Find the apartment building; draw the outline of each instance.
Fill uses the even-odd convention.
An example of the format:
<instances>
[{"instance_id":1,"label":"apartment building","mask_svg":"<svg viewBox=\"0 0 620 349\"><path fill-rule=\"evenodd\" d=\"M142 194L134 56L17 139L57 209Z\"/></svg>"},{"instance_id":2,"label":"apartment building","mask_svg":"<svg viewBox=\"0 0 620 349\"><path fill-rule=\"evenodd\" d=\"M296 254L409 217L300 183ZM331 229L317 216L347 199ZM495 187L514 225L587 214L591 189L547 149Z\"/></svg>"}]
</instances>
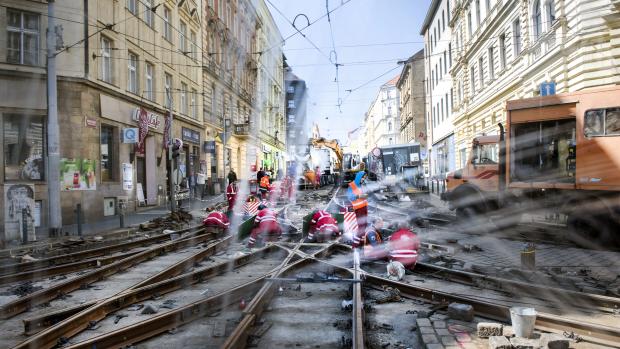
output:
<instances>
[{"instance_id":1,"label":"apartment building","mask_svg":"<svg viewBox=\"0 0 620 349\"><path fill-rule=\"evenodd\" d=\"M616 63L620 57L617 47L620 39L620 2L616 0L531 0L527 1L507 0L451 0L450 26L453 32L452 43L455 48L454 65L451 71L453 87L455 91L453 120L455 131L458 164L464 167L471 145L471 138L478 134L498 134L498 124L506 119L505 101L549 94L571 92L599 86L620 84L620 76Z\"/></svg>"},{"instance_id":2,"label":"apartment building","mask_svg":"<svg viewBox=\"0 0 620 349\"><path fill-rule=\"evenodd\" d=\"M256 106L257 70L257 31L261 24L252 0L236 0L230 1L210 0L205 2L203 27L204 37L204 67L203 72L205 133L210 146L207 156L207 175L211 182L220 184L218 190L224 189L224 179L229 169L234 169L239 178L247 179L250 172L250 165L255 163L255 159L250 159L250 153L256 154L257 137L251 130L258 116Z\"/></svg>"},{"instance_id":3,"label":"apartment building","mask_svg":"<svg viewBox=\"0 0 620 349\"><path fill-rule=\"evenodd\" d=\"M441 186L447 172L455 170L455 159L453 113L453 89L450 72L453 67L453 56L455 51L452 41L453 32L449 24L452 20L453 0L433 0L427 12L420 34L424 36L425 47L426 75L425 85L426 89L426 110L427 132L430 156L430 176Z\"/></svg>"},{"instance_id":4,"label":"apartment building","mask_svg":"<svg viewBox=\"0 0 620 349\"><path fill-rule=\"evenodd\" d=\"M391 79L381 86L373 102L366 113L364 123L365 150L364 154L367 154L376 147L400 143L400 124L399 101L399 93L396 84L400 75Z\"/></svg>"},{"instance_id":5,"label":"apartment building","mask_svg":"<svg viewBox=\"0 0 620 349\"><path fill-rule=\"evenodd\" d=\"M64 225L76 223L76 204L81 204L85 223L116 213L121 200L130 212L139 206L163 203L168 190L167 181L168 170L164 146L165 117L171 110L174 116L173 137L184 141L177 173L179 183L184 176L191 185L193 175L203 163L202 142L205 138L200 97L202 82L200 7L196 0L164 1L157 5L151 0L128 0L122 1L92 0L84 1L56 0L55 5L56 34L58 41L56 52L58 80L58 113L60 132L62 220ZM47 2L31 0L6 0L0 7L0 41L7 46L0 56L0 131L4 151L0 155L5 170L0 182L5 190L21 185L35 203L32 213L34 224L39 230L47 226L46 122L47 124L45 35L48 28ZM15 200L5 197L2 201L5 238L14 233ZM141 118L149 122L143 148L139 149L132 138Z\"/></svg>"}]
</instances>

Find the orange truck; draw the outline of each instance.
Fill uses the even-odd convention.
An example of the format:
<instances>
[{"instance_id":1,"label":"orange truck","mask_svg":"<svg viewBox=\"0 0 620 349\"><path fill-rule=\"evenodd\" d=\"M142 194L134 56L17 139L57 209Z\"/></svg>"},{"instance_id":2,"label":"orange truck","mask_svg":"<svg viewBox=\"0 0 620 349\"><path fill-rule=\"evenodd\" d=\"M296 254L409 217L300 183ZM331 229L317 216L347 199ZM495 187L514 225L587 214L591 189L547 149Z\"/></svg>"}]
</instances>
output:
<instances>
[{"instance_id":1,"label":"orange truck","mask_svg":"<svg viewBox=\"0 0 620 349\"><path fill-rule=\"evenodd\" d=\"M521 214L546 210L565 217L572 236L583 241L594 241L599 243L616 242L615 233L620 227L620 87L616 86L556 95L509 101L506 104L507 117L505 130L501 123L499 135L474 137L467 167L447 174L447 191L441 196L457 214L459 219L470 219L476 217L494 218L498 221L518 220Z\"/></svg>"}]
</instances>

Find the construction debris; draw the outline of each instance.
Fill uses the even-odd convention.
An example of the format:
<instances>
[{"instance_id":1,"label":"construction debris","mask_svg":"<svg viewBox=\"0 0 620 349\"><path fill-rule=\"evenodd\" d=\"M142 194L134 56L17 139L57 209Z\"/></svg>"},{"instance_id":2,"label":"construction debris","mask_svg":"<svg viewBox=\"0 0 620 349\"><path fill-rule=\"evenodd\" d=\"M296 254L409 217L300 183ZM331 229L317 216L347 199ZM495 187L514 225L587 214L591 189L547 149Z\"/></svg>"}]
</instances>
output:
<instances>
[{"instance_id":1,"label":"construction debris","mask_svg":"<svg viewBox=\"0 0 620 349\"><path fill-rule=\"evenodd\" d=\"M383 286L384 290L385 296L380 298L376 300L376 303L379 304L391 302L401 302L402 300L400 290L391 287Z\"/></svg>"},{"instance_id":2,"label":"construction debris","mask_svg":"<svg viewBox=\"0 0 620 349\"><path fill-rule=\"evenodd\" d=\"M35 286L29 281L22 283L10 288L6 291L0 294L0 295L5 296L18 295L16 296L23 297L39 290L43 289L43 287L39 286Z\"/></svg>"},{"instance_id":3,"label":"construction debris","mask_svg":"<svg viewBox=\"0 0 620 349\"><path fill-rule=\"evenodd\" d=\"M485 338L495 336L502 336L503 334L503 325L499 323L498 323L481 322L477 324L477 333L478 337L483 338Z\"/></svg>"},{"instance_id":4,"label":"construction debris","mask_svg":"<svg viewBox=\"0 0 620 349\"><path fill-rule=\"evenodd\" d=\"M149 305L148 305L142 310L141 314L146 315L154 314L157 313L157 310L153 307Z\"/></svg>"},{"instance_id":5,"label":"construction debris","mask_svg":"<svg viewBox=\"0 0 620 349\"><path fill-rule=\"evenodd\" d=\"M464 321L469 322L473 321L474 314L474 310L472 306L467 304L455 303L451 303L448 307L448 315L451 319Z\"/></svg>"},{"instance_id":6,"label":"construction debris","mask_svg":"<svg viewBox=\"0 0 620 349\"><path fill-rule=\"evenodd\" d=\"M193 216L188 212L183 210L179 210L165 216L156 218L146 223L140 224L140 230L168 229L173 230L180 230L185 225L189 224L193 220Z\"/></svg>"},{"instance_id":7,"label":"construction debris","mask_svg":"<svg viewBox=\"0 0 620 349\"><path fill-rule=\"evenodd\" d=\"M387 264L387 277L392 280L398 281L402 280L405 275L405 269L404 265L400 262L396 261L393 261Z\"/></svg>"}]
</instances>

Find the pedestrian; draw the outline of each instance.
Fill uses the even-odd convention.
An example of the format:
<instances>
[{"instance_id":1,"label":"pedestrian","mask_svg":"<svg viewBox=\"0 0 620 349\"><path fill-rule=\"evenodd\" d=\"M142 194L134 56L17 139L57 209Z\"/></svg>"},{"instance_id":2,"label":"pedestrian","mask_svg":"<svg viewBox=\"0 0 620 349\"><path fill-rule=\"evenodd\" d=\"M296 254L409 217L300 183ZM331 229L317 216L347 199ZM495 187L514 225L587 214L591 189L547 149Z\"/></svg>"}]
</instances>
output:
<instances>
[{"instance_id":1,"label":"pedestrian","mask_svg":"<svg viewBox=\"0 0 620 349\"><path fill-rule=\"evenodd\" d=\"M313 215L311 219L307 237L304 242L316 242L320 243L332 240L334 238L340 236L340 232L336 221L331 214L324 210L317 210Z\"/></svg>"},{"instance_id":2,"label":"pedestrian","mask_svg":"<svg viewBox=\"0 0 620 349\"><path fill-rule=\"evenodd\" d=\"M254 222L254 226L249 239L247 247L252 248L258 243L260 244L265 241L275 241L281 236L282 232L281 228L276 218L276 214L264 204L260 204L258 208L259 209Z\"/></svg>"},{"instance_id":3,"label":"pedestrian","mask_svg":"<svg viewBox=\"0 0 620 349\"><path fill-rule=\"evenodd\" d=\"M232 214L234 207L238 191L237 184L236 180L232 182L231 181L227 187L226 192L226 193L228 204L228 211L229 215Z\"/></svg>"},{"instance_id":4,"label":"pedestrian","mask_svg":"<svg viewBox=\"0 0 620 349\"><path fill-rule=\"evenodd\" d=\"M356 175L354 181L350 182L347 191L347 197L351 204L351 208L352 208L356 215L358 226L358 235L362 234L366 231L367 221L367 207L368 203L361 188L363 182L366 180L367 176L366 171L360 170Z\"/></svg>"},{"instance_id":5,"label":"pedestrian","mask_svg":"<svg viewBox=\"0 0 620 349\"><path fill-rule=\"evenodd\" d=\"M316 167L315 168L315 184L314 182L315 189L316 189L320 188L321 184L321 176L320 167L318 166Z\"/></svg>"},{"instance_id":6,"label":"pedestrian","mask_svg":"<svg viewBox=\"0 0 620 349\"><path fill-rule=\"evenodd\" d=\"M202 169L197 173L196 181L198 190L198 195L200 199L200 200L204 199L205 186L206 180L206 175Z\"/></svg>"},{"instance_id":7,"label":"pedestrian","mask_svg":"<svg viewBox=\"0 0 620 349\"><path fill-rule=\"evenodd\" d=\"M265 174L261 177L261 178L259 182L259 191L261 200L267 200L268 198L268 194L270 187L270 179L269 175Z\"/></svg>"},{"instance_id":8,"label":"pedestrian","mask_svg":"<svg viewBox=\"0 0 620 349\"><path fill-rule=\"evenodd\" d=\"M377 217L372 220L370 225L369 225L359 243L363 248L363 254L365 259L375 260L382 259L386 257L388 253L383 243L383 239L380 232L383 227L383 218Z\"/></svg>"},{"instance_id":9,"label":"pedestrian","mask_svg":"<svg viewBox=\"0 0 620 349\"><path fill-rule=\"evenodd\" d=\"M389 258L394 261L398 261L411 270L416 265L417 261L418 251L420 247L420 241L417 235L411 231L407 223L403 221L398 224L398 229L390 236L388 244L389 244Z\"/></svg>"},{"instance_id":10,"label":"pedestrian","mask_svg":"<svg viewBox=\"0 0 620 349\"><path fill-rule=\"evenodd\" d=\"M213 227L222 229L227 230L230 224L227 216L221 212L217 211L211 211L207 217L203 220L203 225L209 227Z\"/></svg>"},{"instance_id":11,"label":"pedestrian","mask_svg":"<svg viewBox=\"0 0 620 349\"><path fill-rule=\"evenodd\" d=\"M264 168L261 167L257 173L257 183L261 183L260 182L262 178L265 174Z\"/></svg>"},{"instance_id":12,"label":"pedestrian","mask_svg":"<svg viewBox=\"0 0 620 349\"><path fill-rule=\"evenodd\" d=\"M234 170L234 169L231 168L227 176L228 180L229 183L236 182L237 182L238 179L236 174Z\"/></svg>"}]
</instances>

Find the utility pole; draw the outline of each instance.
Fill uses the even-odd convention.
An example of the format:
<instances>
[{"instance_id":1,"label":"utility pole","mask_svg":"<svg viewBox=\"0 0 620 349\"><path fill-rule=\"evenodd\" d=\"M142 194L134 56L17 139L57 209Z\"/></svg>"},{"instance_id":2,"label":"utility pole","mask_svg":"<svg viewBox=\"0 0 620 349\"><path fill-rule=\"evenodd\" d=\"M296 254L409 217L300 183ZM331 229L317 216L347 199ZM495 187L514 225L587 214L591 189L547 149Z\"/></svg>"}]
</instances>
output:
<instances>
[{"instance_id":1,"label":"utility pole","mask_svg":"<svg viewBox=\"0 0 620 349\"><path fill-rule=\"evenodd\" d=\"M48 0L48 7L47 49L47 95L48 99L47 140L48 144L47 155L47 175L49 222L49 232L50 236L55 236L60 233L62 226L61 206L60 197L60 178L59 162L60 158L59 147L59 130L57 110L57 96L56 53L56 32L55 21L54 0Z\"/></svg>"},{"instance_id":2,"label":"utility pole","mask_svg":"<svg viewBox=\"0 0 620 349\"><path fill-rule=\"evenodd\" d=\"M170 126L168 132L169 143L168 146L168 155L170 166L169 184L170 188L171 209L171 213L174 213L176 210L176 205L175 194L176 190L174 180L173 178L174 174L174 167L173 148L174 144L173 135L173 117L172 102L171 93L172 92L168 91L167 95L169 106L169 110Z\"/></svg>"}]
</instances>

